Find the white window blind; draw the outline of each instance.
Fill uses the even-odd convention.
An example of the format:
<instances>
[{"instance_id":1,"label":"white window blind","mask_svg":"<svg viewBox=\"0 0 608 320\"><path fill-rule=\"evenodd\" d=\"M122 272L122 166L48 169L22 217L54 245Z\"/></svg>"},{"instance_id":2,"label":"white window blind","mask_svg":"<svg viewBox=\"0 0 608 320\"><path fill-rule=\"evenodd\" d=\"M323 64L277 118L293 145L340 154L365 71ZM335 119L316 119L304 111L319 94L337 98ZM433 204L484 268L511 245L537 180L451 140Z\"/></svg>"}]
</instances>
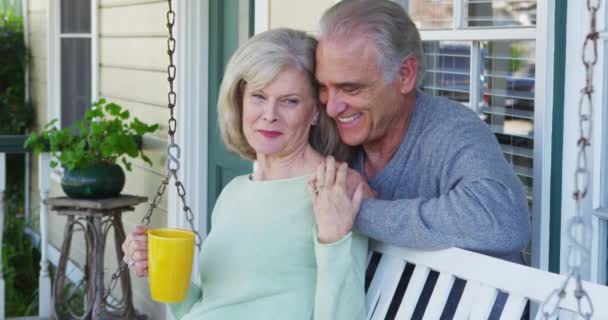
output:
<instances>
[{"instance_id":1,"label":"white window blind","mask_svg":"<svg viewBox=\"0 0 608 320\"><path fill-rule=\"evenodd\" d=\"M442 96L462 103L468 106L470 103L470 83L471 47L469 43L455 42L424 42L423 47L425 58L426 75L423 84L423 90L435 96Z\"/></svg>"},{"instance_id":2,"label":"white window blind","mask_svg":"<svg viewBox=\"0 0 608 320\"><path fill-rule=\"evenodd\" d=\"M534 89L535 82L534 41L481 41L479 45L482 71L480 78L482 82L483 98L480 104L480 115L496 135L507 160L511 163L515 172L520 177L528 196L528 200L532 200L533 162L533 158Z\"/></svg>"}]
</instances>

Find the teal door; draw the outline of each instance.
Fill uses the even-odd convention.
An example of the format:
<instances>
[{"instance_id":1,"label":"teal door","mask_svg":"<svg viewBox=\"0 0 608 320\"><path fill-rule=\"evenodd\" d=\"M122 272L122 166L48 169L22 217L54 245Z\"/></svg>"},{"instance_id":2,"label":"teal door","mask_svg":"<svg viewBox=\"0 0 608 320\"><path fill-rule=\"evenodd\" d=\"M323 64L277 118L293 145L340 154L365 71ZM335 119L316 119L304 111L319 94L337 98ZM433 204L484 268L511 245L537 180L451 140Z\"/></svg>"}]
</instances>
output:
<instances>
[{"instance_id":1,"label":"teal door","mask_svg":"<svg viewBox=\"0 0 608 320\"><path fill-rule=\"evenodd\" d=\"M240 0L209 0L209 28L210 32L209 39L209 87L208 160L208 213L211 214L215 201L223 188L230 180L236 176L250 173L252 169L252 162L243 160L238 156L227 151L220 138L217 120L217 102L219 88L225 67L229 59L237 48L240 42L251 34L252 24L253 0L246 1ZM246 13L244 18L242 12Z\"/></svg>"}]
</instances>

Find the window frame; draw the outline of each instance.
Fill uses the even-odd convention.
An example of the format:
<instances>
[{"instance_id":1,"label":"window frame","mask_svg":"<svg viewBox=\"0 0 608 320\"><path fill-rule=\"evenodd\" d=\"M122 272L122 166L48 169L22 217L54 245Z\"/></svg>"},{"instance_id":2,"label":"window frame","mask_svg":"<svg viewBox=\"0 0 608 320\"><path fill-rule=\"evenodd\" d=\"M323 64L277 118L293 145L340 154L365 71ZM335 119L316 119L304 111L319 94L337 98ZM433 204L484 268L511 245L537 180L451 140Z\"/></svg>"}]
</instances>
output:
<instances>
[{"instance_id":1,"label":"window frame","mask_svg":"<svg viewBox=\"0 0 608 320\"><path fill-rule=\"evenodd\" d=\"M99 55L98 44L99 40L98 22L99 0L86 0L91 2L91 29L89 34L76 33L61 33L61 0L51 0L49 4L48 19L48 38L47 85L48 104L47 113L47 121L57 118L60 124L62 119L61 98L61 40L65 38L86 38L91 40L91 100L94 101L98 99L99 93Z\"/></svg>"},{"instance_id":2,"label":"window frame","mask_svg":"<svg viewBox=\"0 0 608 320\"><path fill-rule=\"evenodd\" d=\"M531 245L531 265L542 270L549 270L550 232L550 187L552 143L553 93L553 83L552 79L553 69L552 59L547 58L553 57L554 37L554 21L555 5L553 1L537 0L537 14L535 26L516 27L512 26L502 27L467 27L464 14L466 0L454 0L453 21L452 29L421 29L420 34L422 41L471 41L471 80L479 76L479 70L473 67L477 65L479 41L519 40L534 41L536 50L535 61L534 125L533 168L532 234ZM471 81L470 93L476 92L477 81ZM406 6L406 12L410 0L401 0L397 3ZM476 95L471 93L471 107L475 106Z\"/></svg>"},{"instance_id":3,"label":"window frame","mask_svg":"<svg viewBox=\"0 0 608 320\"><path fill-rule=\"evenodd\" d=\"M61 38L75 34L61 34L61 0L50 0L49 5L47 19L47 33L47 92L46 121L47 123L54 119L58 119L58 123L62 124L61 93ZM99 93L99 52L98 48L99 36L98 24L99 0L87 0L91 2L91 29L88 36L91 40L91 100L94 101L98 99ZM59 166L51 171L51 177L55 182L60 183L63 173L63 169ZM75 36L81 37L79 34Z\"/></svg>"}]
</instances>

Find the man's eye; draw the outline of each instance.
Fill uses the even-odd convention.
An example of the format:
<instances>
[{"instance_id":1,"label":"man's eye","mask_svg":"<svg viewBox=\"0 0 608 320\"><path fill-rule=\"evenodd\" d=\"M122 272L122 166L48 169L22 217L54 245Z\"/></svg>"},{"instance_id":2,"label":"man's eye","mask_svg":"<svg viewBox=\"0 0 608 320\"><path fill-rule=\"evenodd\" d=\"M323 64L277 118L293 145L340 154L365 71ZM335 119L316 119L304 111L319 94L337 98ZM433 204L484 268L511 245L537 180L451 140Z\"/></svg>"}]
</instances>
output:
<instances>
[{"instance_id":1,"label":"man's eye","mask_svg":"<svg viewBox=\"0 0 608 320\"><path fill-rule=\"evenodd\" d=\"M352 94L357 93L360 89L362 87L358 86L346 86L342 89L347 93Z\"/></svg>"}]
</instances>

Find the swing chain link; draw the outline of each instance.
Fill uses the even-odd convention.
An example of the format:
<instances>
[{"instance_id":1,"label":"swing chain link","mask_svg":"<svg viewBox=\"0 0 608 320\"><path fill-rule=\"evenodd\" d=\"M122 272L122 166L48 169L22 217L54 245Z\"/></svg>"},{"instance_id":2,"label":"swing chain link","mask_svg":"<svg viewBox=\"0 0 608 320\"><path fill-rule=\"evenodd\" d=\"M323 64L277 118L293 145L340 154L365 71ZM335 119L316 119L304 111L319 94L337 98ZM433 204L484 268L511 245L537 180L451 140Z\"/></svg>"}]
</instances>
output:
<instances>
[{"instance_id":1,"label":"swing chain link","mask_svg":"<svg viewBox=\"0 0 608 320\"><path fill-rule=\"evenodd\" d=\"M168 122L168 131L170 138L170 143L167 148L167 169L166 184L171 177L174 177L176 190L181 201L182 209L191 228L195 235L195 243L200 251L202 239L195 227L194 218L191 208L187 205L185 188L183 184L180 180L178 174L180 167L179 159L181 154L181 150L179 146L175 141L175 135L177 128L177 122L174 116L174 110L176 103L177 96L174 90L174 83L176 76L176 67L174 63L174 55L176 48L176 41L174 37L173 28L175 24L176 13L173 9L173 0L167 0L169 8L166 15L169 37L167 41L167 53L169 57L169 65L167 69L168 79L170 89L168 95L168 107L170 111L170 118ZM152 211L149 211L146 217L145 217L149 224ZM162 187L163 194L166 188ZM165 184L164 180L161 185ZM157 193L157 197L160 195Z\"/></svg>"},{"instance_id":2,"label":"swing chain link","mask_svg":"<svg viewBox=\"0 0 608 320\"><path fill-rule=\"evenodd\" d=\"M566 298L568 294L567 289L569 282L574 281L574 288L573 295L577 303L577 315L585 319L592 319L594 312L593 304L588 294L583 287L581 270L590 257L590 236L592 228L589 218L582 214L582 201L587 196L590 180L590 170L588 166L588 149L591 145L592 128L593 94L594 90L593 81L593 74L598 58L598 43L599 33L597 29L597 14L599 10L601 0L587 0L587 8L590 18L589 30L584 41L582 51L582 62L585 68L585 84L581 91L578 105L579 125L579 138L577 142L577 155L576 168L574 174L574 188L573 197L575 201L575 216L570 219L568 227L569 244L567 265L569 271L567 277L559 288L554 290L541 305L542 319L553 319L559 315L560 305Z\"/></svg>"},{"instance_id":3,"label":"swing chain link","mask_svg":"<svg viewBox=\"0 0 608 320\"><path fill-rule=\"evenodd\" d=\"M166 164L167 174L161 182L146 213L141 222L146 225L150 225L153 212L158 207L172 176L175 180L175 186L179 197L181 201L182 208L190 227L195 235L195 243L198 249L201 250L202 239L195 227L194 219L194 215L186 200L186 191L183 183L179 180L178 173L180 166L180 161L181 149L175 141L175 134L177 130L177 121L174 115L174 109L176 104L177 96L174 90L174 83L176 76L176 67L174 63L174 55L176 48L176 41L173 34L173 28L175 24L176 15L173 7L172 0L167 0L169 7L166 15L169 37L167 40L167 53L169 57L169 64L167 68L167 79L169 84L168 101L168 106L170 113L170 118L168 121L168 131L170 142L167 148L167 162ZM112 275L107 289L103 297L103 301L108 303L107 299L117 284L122 273L128 271L128 263L123 259L119 264L118 268Z\"/></svg>"}]
</instances>

